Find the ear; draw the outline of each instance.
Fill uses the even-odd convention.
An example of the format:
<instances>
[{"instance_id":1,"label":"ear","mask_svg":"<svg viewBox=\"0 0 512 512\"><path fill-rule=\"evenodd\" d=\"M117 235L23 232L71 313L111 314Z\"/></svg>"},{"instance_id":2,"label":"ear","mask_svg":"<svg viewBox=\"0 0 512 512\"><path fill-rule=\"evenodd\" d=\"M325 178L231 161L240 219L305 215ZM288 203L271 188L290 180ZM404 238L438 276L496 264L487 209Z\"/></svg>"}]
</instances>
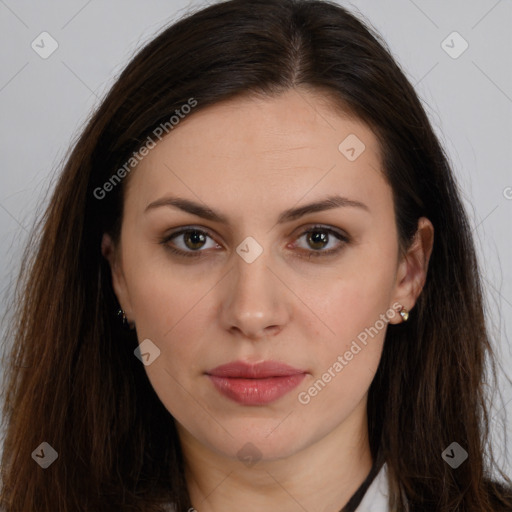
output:
<instances>
[{"instance_id":1,"label":"ear","mask_svg":"<svg viewBox=\"0 0 512 512\"><path fill-rule=\"evenodd\" d=\"M425 284L429 262L433 247L434 235L434 228L430 220L425 217L421 217L418 222L418 226L412 242L406 253L402 256L398 266L394 293L393 294L393 304L398 303L404 308L410 311L414 306ZM389 323L399 323L402 321L400 315L394 315Z\"/></svg>"},{"instance_id":2,"label":"ear","mask_svg":"<svg viewBox=\"0 0 512 512\"><path fill-rule=\"evenodd\" d=\"M115 245L110 235L104 233L102 238L101 247L102 254L107 260L110 266L112 277L112 285L116 296L121 307L124 310L129 323L131 318L133 318L131 304L123 271L120 255L120 246Z\"/></svg>"}]
</instances>

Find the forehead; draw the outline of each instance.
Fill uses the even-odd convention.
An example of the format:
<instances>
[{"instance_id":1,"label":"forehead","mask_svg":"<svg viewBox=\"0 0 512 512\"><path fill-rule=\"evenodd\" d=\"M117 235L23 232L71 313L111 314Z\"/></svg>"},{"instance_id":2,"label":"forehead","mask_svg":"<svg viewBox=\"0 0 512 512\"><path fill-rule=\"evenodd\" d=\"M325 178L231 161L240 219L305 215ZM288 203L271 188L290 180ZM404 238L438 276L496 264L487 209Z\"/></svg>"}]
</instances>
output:
<instances>
[{"instance_id":1,"label":"forehead","mask_svg":"<svg viewBox=\"0 0 512 512\"><path fill-rule=\"evenodd\" d=\"M178 191L184 196L206 199L215 196L217 203L221 198L225 204L242 199L246 205L259 203L261 207L285 201L294 203L306 194L339 188L338 193L362 196L374 194L387 185L381 172L380 147L377 138L368 126L352 116L343 115L326 96L298 90L291 90L280 95L271 97L239 97L207 107L188 116L168 135L161 140L139 164L130 177L130 189L136 190L137 194L126 193L142 209L161 193Z\"/></svg>"}]
</instances>

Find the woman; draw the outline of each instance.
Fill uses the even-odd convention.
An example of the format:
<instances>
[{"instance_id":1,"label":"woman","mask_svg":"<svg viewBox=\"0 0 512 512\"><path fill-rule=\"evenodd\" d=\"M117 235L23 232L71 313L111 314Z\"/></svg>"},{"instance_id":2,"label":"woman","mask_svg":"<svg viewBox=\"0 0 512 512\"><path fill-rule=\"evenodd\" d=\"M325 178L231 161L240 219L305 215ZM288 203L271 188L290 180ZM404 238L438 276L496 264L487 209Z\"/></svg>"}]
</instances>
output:
<instances>
[{"instance_id":1,"label":"woman","mask_svg":"<svg viewBox=\"0 0 512 512\"><path fill-rule=\"evenodd\" d=\"M376 35L340 6L315 0L232 0L207 7L169 27L134 57L88 124L69 157L32 246L38 249L24 262L12 336L15 342L6 378L2 505L6 511L215 510L340 510L481 511L512 510L512 492L497 481L487 444L488 404L484 393L485 363L493 357L483 315L481 284L468 222L449 165L415 92Z\"/></svg>"}]
</instances>

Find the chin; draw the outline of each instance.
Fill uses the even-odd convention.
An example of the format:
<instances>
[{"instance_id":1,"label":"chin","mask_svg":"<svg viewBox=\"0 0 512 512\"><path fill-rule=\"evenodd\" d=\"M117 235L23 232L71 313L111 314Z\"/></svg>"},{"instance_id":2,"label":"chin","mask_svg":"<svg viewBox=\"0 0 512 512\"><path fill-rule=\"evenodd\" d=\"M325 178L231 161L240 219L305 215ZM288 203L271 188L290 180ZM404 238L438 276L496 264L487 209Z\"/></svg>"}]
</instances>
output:
<instances>
[{"instance_id":1,"label":"chin","mask_svg":"<svg viewBox=\"0 0 512 512\"><path fill-rule=\"evenodd\" d=\"M268 420L258 428L253 419L247 419L247 422L237 422L237 426L233 424L225 426L231 435L225 434L221 438L208 436L205 443L222 455L231 458L237 459L243 462L247 458L253 461L270 461L288 458L308 445L308 438L302 433L290 429L290 425L278 424L283 420L269 422Z\"/></svg>"}]
</instances>

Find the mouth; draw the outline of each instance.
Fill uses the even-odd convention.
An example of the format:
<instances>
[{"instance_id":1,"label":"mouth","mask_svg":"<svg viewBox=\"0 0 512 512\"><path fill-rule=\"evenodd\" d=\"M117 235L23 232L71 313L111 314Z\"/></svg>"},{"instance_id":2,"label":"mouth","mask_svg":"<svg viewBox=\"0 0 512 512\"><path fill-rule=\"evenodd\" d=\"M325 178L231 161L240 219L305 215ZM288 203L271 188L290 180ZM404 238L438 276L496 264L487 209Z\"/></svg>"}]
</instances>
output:
<instances>
[{"instance_id":1,"label":"mouth","mask_svg":"<svg viewBox=\"0 0 512 512\"><path fill-rule=\"evenodd\" d=\"M274 361L266 361L255 364L249 364L238 360L215 368L206 373L217 390L224 396L242 405L264 405L275 401L282 397L299 385L307 374L305 370L297 369L285 364Z\"/></svg>"}]
</instances>

